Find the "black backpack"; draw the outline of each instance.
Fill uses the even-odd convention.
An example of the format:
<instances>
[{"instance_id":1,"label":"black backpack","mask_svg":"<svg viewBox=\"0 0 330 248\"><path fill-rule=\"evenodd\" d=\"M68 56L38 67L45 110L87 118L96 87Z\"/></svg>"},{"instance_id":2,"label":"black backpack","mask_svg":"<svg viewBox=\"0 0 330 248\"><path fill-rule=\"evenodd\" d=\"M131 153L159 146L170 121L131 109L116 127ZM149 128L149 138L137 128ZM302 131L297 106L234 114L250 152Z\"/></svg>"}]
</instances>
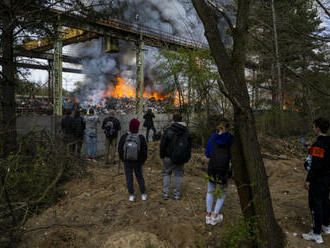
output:
<instances>
[{"instance_id":1,"label":"black backpack","mask_svg":"<svg viewBox=\"0 0 330 248\"><path fill-rule=\"evenodd\" d=\"M227 142L229 143L222 145L218 145L213 139L213 152L209 161L211 170L217 173L218 174L227 173L230 169L229 163L230 161L230 142Z\"/></svg>"},{"instance_id":2,"label":"black backpack","mask_svg":"<svg viewBox=\"0 0 330 248\"><path fill-rule=\"evenodd\" d=\"M105 125L105 131L104 131L107 138L112 138L116 137L116 131L115 124L113 120L108 120Z\"/></svg>"},{"instance_id":3,"label":"black backpack","mask_svg":"<svg viewBox=\"0 0 330 248\"><path fill-rule=\"evenodd\" d=\"M190 136L187 130L179 132L177 131L173 131L174 133L171 140L170 145L169 155L171 160L174 164L183 164L188 162L191 156L191 145L189 141Z\"/></svg>"}]
</instances>

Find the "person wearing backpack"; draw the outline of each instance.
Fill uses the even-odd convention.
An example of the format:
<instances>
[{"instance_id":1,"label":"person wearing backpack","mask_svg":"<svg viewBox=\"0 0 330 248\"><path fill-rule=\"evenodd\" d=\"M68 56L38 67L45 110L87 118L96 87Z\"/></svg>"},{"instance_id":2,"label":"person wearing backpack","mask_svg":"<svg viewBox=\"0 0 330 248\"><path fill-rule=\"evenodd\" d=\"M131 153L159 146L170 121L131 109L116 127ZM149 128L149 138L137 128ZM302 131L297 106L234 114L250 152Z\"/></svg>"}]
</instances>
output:
<instances>
[{"instance_id":1,"label":"person wearing backpack","mask_svg":"<svg viewBox=\"0 0 330 248\"><path fill-rule=\"evenodd\" d=\"M171 176L173 171L174 177L174 193L173 200L180 200L180 191L182 182L182 178L184 173L184 164L188 162L191 156L191 137L185 123L182 122L182 118L180 114L173 114L173 122L170 127L166 129L162 137L160 145L160 157L163 161L163 169L162 173L163 177L163 199L167 200L170 192Z\"/></svg>"},{"instance_id":2,"label":"person wearing backpack","mask_svg":"<svg viewBox=\"0 0 330 248\"><path fill-rule=\"evenodd\" d=\"M109 163L109 159L111 164L115 164L115 158L117 141L118 133L121 129L121 126L119 121L115 116L115 111L110 109L109 116L103 120L102 127L103 130L104 128L105 138L105 164L109 164ZM110 154L110 160L109 156Z\"/></svg>"},{"instance_id":3,"label":"person wearing backpack","mask_svg":"<svg viewBox=\"0 0 330 248\"><path fill-rule=\"evenodd\" d=\"M156 130L154 126L153 118L155 118L155 116L152 111L151 109L148 109L146 114L142 117L145 119L143 126L146 127L146 137L147 143L149 140L149 133L151 129L153 132L153 140L155 140L156 132Z\"/></svg>"},{"instance_id":4,"label":"person wearing backpack","mask_svg":"<svg viewBox=\"0 0 330 248\"><path fill-rule=\"evenodd\" d=\"M129 193L129 201L133 202L135 199L133 183L133 171L134 171L139 187L141 195L142 200L147 200L147 196L146 192L145 183L143 175L142 166L145 162L147 158L147 143L143 135L138 133L140 123L138 119L132 118L129 124L129 132L128 132L121 136L118 147L118 151L120 159L124 162L124 167L126 179L127 188Z\"/></svg>"},{"instance_id":5,"label":"person wearing backpack","mask_svg":"<svg viewBox=\"0 0 330 248\"><path fill-rule=\"evenodd\" d=\"M305 187L308 191L308 198L310 211L312 216L313 230L308 233L301 234L304 240L314 241L319 244L324 243L321 233L330 234L330 220L329 197L330 175L330 136L326 135L330 125L330 122L324 118L319 118L313 121L313 131L318 136L316 142L312 144L309 149L309 153L311 156L311 164L305 182Z\"/></svg>"},{"instance_id":6,"label":"person wearing backpack","mask_svg":"<svg viewBox=\"0 0 330 248\"><path fill-rule=\"evenodd\" d=\"M73 120L73 132L74 146L73 150L76 155L79 156L81 155L81 151L84 137L84 131L86 127L86 124L84 120L80 115L80 111L77 109L75 112L75 114Z\"/></svg>"},{"instance_id":7,"label":"person wearing backpack","mask_svg":"<svg viewBox=\"0 0 330 248\"><path fill-rule=\"evenodd\" d=\"M206 224L216 225L223 220L223 215L219 213L223 205L226 195L228 179L230 173L231 167L231 147L235 138L230 134L229 129L229 125L228 121L224 120L219 123L217 127L217 131L210 137L207 144L206 149L205 155L209 160L207 171L208 177L208 183L206 201ZM212 216L212 209L214 198L216 196L216 203L214 209Z\"/></svg>"}]
</instances>

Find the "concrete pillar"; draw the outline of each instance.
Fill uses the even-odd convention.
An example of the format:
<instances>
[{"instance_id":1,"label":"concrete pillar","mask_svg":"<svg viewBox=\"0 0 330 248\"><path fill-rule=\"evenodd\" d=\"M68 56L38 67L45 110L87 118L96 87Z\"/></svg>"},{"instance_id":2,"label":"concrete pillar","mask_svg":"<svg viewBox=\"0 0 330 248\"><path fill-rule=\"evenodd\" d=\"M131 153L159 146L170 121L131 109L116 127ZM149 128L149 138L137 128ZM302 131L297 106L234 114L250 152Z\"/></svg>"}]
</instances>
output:
<instances>
[{"instance_id":1,"label":"concrete pillar","mask_svg":"<svg viewBox=\"0 0 330 248\"><path fill-rule=\"evenodd\" d=\"M54 115L56 115L61 116L62 114L62 42L61 35L62 27L58 25L56 28L56 30L54 42L54 53L53 74L53 95L54 103L53 101L54 106L53 111Z\"/></svg>"},{"instance_id":2,"label":"concrete pillar","mask_svg":"<svg viewBox=\"0 0 330 248\"><path fill-rule=\"evenodd\" d=\"M143 111L143 100L144 80L144 43L141 38L138 42L137 44L136 51L136 114L141 114Z\"/></svg>"}]
</instances>

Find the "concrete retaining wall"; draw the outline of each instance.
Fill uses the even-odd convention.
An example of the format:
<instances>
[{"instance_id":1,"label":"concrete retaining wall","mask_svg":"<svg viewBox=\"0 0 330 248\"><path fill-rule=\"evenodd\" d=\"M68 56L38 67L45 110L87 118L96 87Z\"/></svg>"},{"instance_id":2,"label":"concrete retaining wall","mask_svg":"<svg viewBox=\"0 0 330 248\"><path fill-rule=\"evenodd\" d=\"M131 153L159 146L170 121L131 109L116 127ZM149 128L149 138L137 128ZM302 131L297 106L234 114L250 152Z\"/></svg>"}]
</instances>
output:
<instances>
[{"instance_id":1,"label":"concrete retaining wall","mask_svg":"<svg viewBox=\"0 0 330 248\"><path fill-rule=\"evenodd\" d=\"M23 135L33 130L38 131L45 130L49 131L54 134L61 134L61 117L51 116L21 116L17 118L17 131L19 135ZM120 136L129 130L129 121L133 118L139 119L140 123L140 127L139 132L144 135L146 134L146 130L143 126L143 115L139 116L131 114L125 115L119 115L115 116L119 119L122 129L119 134ZM172 115L162 114L155 114L154 124L157 131L162 131L169 126L172 119ZM97 134L97 156L101 156L104 155L104 145L105 137L104 132L101 128L102 123L103 119L107 117L105 114L100 116L101 123L98 127ZM82 153L86 155L86 149L84 143ZM152 135L152 130L148 137L151 138Z\"/></svg>"}]
</instances>

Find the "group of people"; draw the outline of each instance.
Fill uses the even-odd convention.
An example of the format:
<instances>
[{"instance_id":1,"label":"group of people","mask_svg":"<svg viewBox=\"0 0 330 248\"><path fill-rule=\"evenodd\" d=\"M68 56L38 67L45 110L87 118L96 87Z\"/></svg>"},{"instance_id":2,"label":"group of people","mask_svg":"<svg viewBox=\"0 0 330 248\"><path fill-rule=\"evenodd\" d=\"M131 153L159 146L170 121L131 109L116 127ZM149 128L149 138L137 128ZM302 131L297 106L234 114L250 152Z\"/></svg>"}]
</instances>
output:
<instances>
[{"instance_id":1,"label":"group of people","mask_svg":"<svg viewBox=\"0 0 330 248\"><path fill-rule=\"evenodd\" d=\"M322 232L330 235L330 203L329 198L330 176L330 136L325 135L330 127L330 122L323 118L318 118L313 123L313 130L317 136L317 140L312 144L307 142L308 154L305 164L307 175L304 187L308 190L308 200L313 222L313 231L301 235L304 239L314 241L318 243L323 243ZM146 137L139 133L140 121L134 117L129 123L129 131L121 136L117 147L118 134L121 129L121 124L115 116L115 111L111 110L108 117L104 119L102 125L105 135L105 164L115 164L116 151L118 151L120 160L123 161L127 188L129 195L129 201L135 201L136 197L134 193L133 180L134 173L139 186L142 200L148 200L142 166L147 161L149 133L152 129L154 137L156 132L153 121L154 115L150 109L144 116L145 120L143 126L147 128ZM208 181L206 199L206 224L215 225L223 220L223 216L220 211L226 198L228 180L231 176L231 148L235 138L229 133L229 121L221 120L216 127L216 132L209 138L206 148L205 155L209 159L207 171ZM172 123L164 132L161 139L159 150L163 165L162 171L163 181L162 198L167 201L170 197L171 179L173 174L174 188L172 198L179 201L181 194L181 188L184 171L184 164L188 162L191 156L192 138L180 114L174 114ZM70 152L80 155L83 141L85 134L87 155L89 160L95 160L96 154L97 132L97 126L100 122L99 117L94 114L92 108L87 116L83 118L77 110L72 117L71 111L67 111L65 116L62 120L63 140L68 145Z\"/></svg>"},{"instance_id":2,"label":"group of people","mask_svg":"<svg viewBox=\"0 0 330 248\"><path fill-rule=\"evenodd\" d=\"M68 109L65 110L65 116L62 118L61 125L63 136L63 141L71 153L80 156L83 142L85 137L87 160L96 161L97 149L97 129L101 119L95 114L94 109L91 108L88 113L82 118L81 113L77 108L75 111ZM104 119L102 125L102 129L104 130L105 138L105 164L115 164L116 162L115 157L119 131L121 130L121 125L119 120L115 116L115 110L109 110L109 116ZM153 140L155 139L156 131L153 120L155 116L149 108L147 112L143 117L145 120L143 125L146 129L146 139L148 143L150 130L153 130Z\"/></svg>"},{"instance_id":3,"label":"group of people","mask_svg":"<svg viewBox=\"0 0 330 248\"><path fill-rule=\"evenodd\" d=\"M115 164L116 153L118 150L119 159L123 161L127 188L129 195L129 201L135 201L136 197L134 193L133 180L134 173L138 183L142 200L147 200L147 196L145 182L142 169L143 165L147 159L149 134L151 129L153 132L153 140L156 134L153 120L155 117L150 108L143 117L146 130L146 136L139 133L140 121L135 118L131 119L129 123L129 131L123 134L118 141L121 125L120 121L116 118L114 109L109 111L109 116L103 120L102 126L105 136L105 164ZM209 161L207 171L209 179L206 200L206 224L215 225L223 220L223 215L219 213L226 197L227 186L231 168L231 147L234 140L233 136L229 132L229 122L222 120L216 127L217 131L210 137L207 145L205 154ZM190 160L192 144L192 139L185 122L183 122L181 114L174 114L171 125L164 132L161 138L159 150L163 165L162 173L163 181L162 198L167 201L170 197L171 180L173 174L173 189L172 199L177 200L181 199L181 188L184 171L184 164ZM87 159L94 161L96 156L97 132L97 127L100 122L99 118L90 108L89 115L81 118L79 110L72 115L71 111L67 111L65 116L62 120L63 141L68 147L71 152L80 155L84 136L86 141L86 147ZM216 198L214 209L212 212L214 198Z\"/></svg>"},{"instance_id":4,"label":"group of people","mask_svg":"<svg viewBox=\"0 0 330 248\"><path fill-rule=\"evenodd\" d=\"M217 131L210 137L206 149L206 157L210 158L207 171L208 175L208 189L206 199L206 224L215 225L222 221L223 216L220 212L226 197L227 186L231 168L231 147L235 138L229 133L229 125L228 121L222 120L216 127ZM173 174L173 188L172 199L176 200L180 200L181 196L181 188L184 171L184 164L188 162L191 156L192 140L191 136L186 125L182 120L182 116L178 114L174 114L172 123L164 132L161 139L159 150L163 165L162 172L163 179L162 196L163 200L169 200L171 193L171 180ZM145 182L142 167L147 159L147 149L148 151L147 141L143 135L139 134L139 128L140 122L134 118L129 122L129 131L121 136L118 147L119 158L124 162L126 181L129 197L129 201L135 201L136 197L134 193L133 182L133 172L135 174L140 190L142 200L147 200L147 196ZM213 210L214 198L216 198L216 202ZM219 194L216 193L220 190Z\"/></svg>"}]
</instances>

